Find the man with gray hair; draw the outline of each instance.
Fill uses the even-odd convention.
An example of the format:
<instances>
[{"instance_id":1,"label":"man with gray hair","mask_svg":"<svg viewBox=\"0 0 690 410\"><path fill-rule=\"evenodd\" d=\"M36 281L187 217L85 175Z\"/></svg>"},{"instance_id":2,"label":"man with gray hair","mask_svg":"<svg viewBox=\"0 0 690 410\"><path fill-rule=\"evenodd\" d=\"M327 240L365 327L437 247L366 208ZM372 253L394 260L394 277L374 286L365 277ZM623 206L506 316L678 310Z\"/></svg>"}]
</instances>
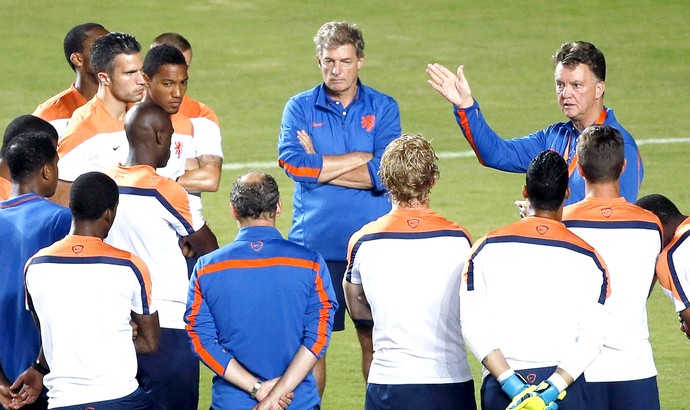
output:
<instances>
[{"instance_id":1,"label":"man with gray hair","mask_svg":"<svg viewBox=\"0 0 690 410\"><path fill-rule=\"evenodd\" d=\"M329 342L334 312L338 306L326 264L318 253L284 239L275 227L276 219L282 209L277 183L273 177L265 173L250 172L237 179L232 188L230 210L240 229L235 241L199 259L196 265L190 282L185 317L194 352L215 374L212 390L212 408L218 410L229 408L275 409L287 407L294 396L293 407L299 409L317 409L320 403L316 382L312 370L318 359L324 355Z\"/></svg>"},{"instance_id":2,"label":"man with gray hair","mask_svg":"<svg viewBox=\"0 0 690 410\"><path fill-rule=\"evenodd\" d=\"M386 191L378 174L381 155L388 144L401 133L398 103L393 98L362 84L357 75L364 63L364 42L361 30L354 24L346 22L327 22L319 29L314 39L317 63L322 73L323 83L291 98L285 105L278 144L280 165L295 183L293 203L293 222L288 239L317 251L323 256L328 265L341 308L336 313L333 331L344 330L345 304L341 284L346 265L347 241L351 235L365 224L389 212L390 204L385 195ZM321 394L325 388L325 360L321 360L315 370Z\"/></svg>"}]
</instances>

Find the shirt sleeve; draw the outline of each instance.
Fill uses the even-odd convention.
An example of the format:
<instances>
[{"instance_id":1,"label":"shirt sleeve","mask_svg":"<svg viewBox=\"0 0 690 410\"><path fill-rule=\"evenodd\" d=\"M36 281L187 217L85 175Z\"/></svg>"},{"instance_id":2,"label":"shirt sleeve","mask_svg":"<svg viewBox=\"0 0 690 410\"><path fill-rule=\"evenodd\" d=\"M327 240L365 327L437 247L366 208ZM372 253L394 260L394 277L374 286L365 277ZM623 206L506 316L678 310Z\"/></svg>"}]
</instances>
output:
<instances>
[{"instance_id":1,"label":"shirt sleeve","mask_svg":"<svg viewBox=\"0 0 690 410\"><path fill-rule=\"evenodd\" d=\"M641 182L643 178L643 167L638 148L634 142L626 141L624 148L626 163L625 168L620 178L620 183L621 195L625 197L627 201L634 203L637 199Z\"/></svg>"},{"instance_id":2,"label":"shirt sleeve","mask_svg":"<svg viewBox=\"0 0 690 410\"><path fill-rule=\"evenodd\" d=\"M218 124L205 117L190 118L194 131L194 135L195 151L193 157L194 158L204 155L211 155L223 157L221 131Z\"/></svg>"},{"instance_id":3,"label":"shirt sleeve","mask_svg":"<svg viewBox=\"0 0 690 410\"><path fill-rule=\"evenodd\" d=\"M305 324L303 345L308 349L319 359L324 355L330 340L334 314L338 307L338 305L328 269L325 262L320 255L317 258L317 270L315 273L314 283L310 293L309 301L305 317Z\"/></svg>"},{"instance_id":4,"label":"shirt sleeve","mask_svg":"<svg viewBox=\"0 0 690 410\"><path fill-rule=\"evenodd\" d=\"M680 312L690 307L690 274L686 268L690 262L690 248L686 239L689 233L685 233L684 235L671 242L667 248L659 255L656 268L658 281L664 292L673 302L676 311Z\"/></svg>"},{"instance_id":5,"label":"shirt sleeve","mask_svg":"<svg viewBox=\"0 0 690 410\"><path fill-rule=\"evenodd\" d=\"M465 108L453 107L456 120L469 144L475 153L479 162L485 166L509 172L526 172L530 162L534 158L545 149L546 135L545 129L523 137L506 140L497 135L489 126L482 114L479 104L476 99L471 107Z\"/></svg>"},{"instance_id":6,"label":"shirt sleeve","mask_svg":"<svg viewBox=\"0 0 690 410\"><path fill-rule=\"evenodd\" d=\"M322 155L314 154L307 154L305 150L299 142L297 135L297 131L309 129L306 122L308 117L296 99L292 98L287 103L284 110L278 144L278 162L280 167L283 168L287 175L296 182L309 183L317 183L323 164Z\"/></svg>"},{"instance_id":7,"label":"shirt sleeve","mask_svg":"<svg viewBox=\"0 0 690 410\"><path fill-rule=\"evenodd\" d=\"M374 190L381 192L386 190L382 182L378 172L380 167L381 158L385 149L391 141L401 136L401 131L399 107L396 101L389 97L389 101L383 105L378 116L374 138L374 156L367 164L373 187Z\"/></svg>"},{"instance_id":8,"label":"shirt sleeve","mask_svg":"<svg viewBox=\"0 0 690 410\"><path fill-rule=\"evenodd\" d=\"M233 354L218 343L217 336L217 329L213 318L204 297L202 286L200 279L197 274L197 267L195 267L190 282L188 293L186 310L184 318L186 323L186 330L191 340L192 348L194 352L204 364L221 377L224 375L227 365L234 358Z\"/></svg>"}]
</instances>

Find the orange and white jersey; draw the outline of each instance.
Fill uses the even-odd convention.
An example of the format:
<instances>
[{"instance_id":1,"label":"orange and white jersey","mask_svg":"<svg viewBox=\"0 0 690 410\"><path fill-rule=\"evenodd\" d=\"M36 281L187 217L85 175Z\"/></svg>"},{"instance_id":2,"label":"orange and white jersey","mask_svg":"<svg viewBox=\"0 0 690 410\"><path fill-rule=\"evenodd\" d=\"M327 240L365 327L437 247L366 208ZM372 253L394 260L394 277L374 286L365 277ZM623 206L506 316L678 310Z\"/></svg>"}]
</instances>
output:
<instances>
[{"instance_id":1,"label":"orange and white jersey","mask_svg":"<svg viewBox=\"0 0 690 410\"><path fill-rule=\"evenodd\" d=\"M11 192L12 185L11 181L8 180L4 178L0 177L0 201L3 201L9 199Z\"/></svg>"},{"instance_id":2,"label":"orange and white jersey","mask_svg":"<svg viewBox=\"0 0 690 410\"><path fill-rule=\"evenodd\" d=\"M649 337L646 306L648 296L654 277L656 261L661 250L663 233L660 221L654 214L626 201L624 197L608 199L587 197L583 200L564 209L563 222L567 228L593 246L606 262L610 277L611 295L605 303L609 314L604 345L600 354L584 373L588 382L605 382L637 380L653 377L657 374Z\"/></svg>"},{"instance_id":3,"label":"orange and white jersey","mask_svg":"<svg viewBox=\"0 0 690 410\"><path fill-rule=\"evenodd\" d=\"M158 175L152 167L144 165L129 167L118 166L108 173L119 186L120 198L115 221L105 241L116 247L127 250L141 257L150 269L152 281L152 297L158 309L160 326L165 328L184 329L183 317L186 306L187 289L189 282L186 262L179 245L179 238L190 234L203 226L203 221L192 221L186 191L177 183L168 178Z\"/></svg>"},{"instance_id":4,"label":"orange and white jersey","mask_svg":"<svg viewBox=\"0 0 690 410\"><path fill-rule=\"evenodd\" d=\"M59 169L59 178L65 181L72 182L79 176L87 172L94 171L105 172L126 161L129 151L129 147L124 128L124 122L113 117L107 110L102 101L95 97L75 111L63 135L58 141Z\"/></svg>"},{"instance_id":5,"label":"orange and white jersey","mask_svg":"<svg viewBox=\"0 0 690 410\"><path fill-rule=\"evenodd\" d=\"M158 174L175 180L181 176L185 171L187 158L191 157L195 148L194 141L194 132L192 124L189 118L179 113L170 116L173 126L174 132L171 139L170 157L166 166L155 170Z\"/></svg>"},{"instance_id":6,"label":"orange and white jersey","mask_svg":"<svg viewBox=\"0 0 690 410\"><path fill-rule=\"evenodd\" d=\"M53 408L120 398L132 393L139 386L136 380L137 362L135 349L132 339L131 312L147 315L155 312L155 306L151 302L151 283L148 269L142 260L134 255L106 244L98 237L69 235L63 239L37 253L26 263L25 276L28 306L39 317L43 350L51 372L44 377L44 384L48 388L49 406Z\"/></svg>"},{"instance_id":7,"label":"orange and white jersey","mask_svg":"<svg viewBox=\"0 0 690 410\"><path fill-rule=\"evenodd\" d=\"M559 366L576 380L600 351L604 339L605 303L609 292L607 268L603 260L592 247L567 229L560 221L539 217L527 217L515 223L491 232L474 244L470 257L463 271L463 281L460 292L460 314L464 338L480 362L493 350L500 349L510 366L515 370Z\"/></svg>"},{"instance_id":8,"label":"orange and white jersey","mask_svg":"<svg viewBox=\"0 0 690 410\"><path fill-rule=\"evenodd\" d=\"M49 122L56 130L59 136L62 136L75 110L87 103L87 101L76 88L73 83L69 88L52 97L38 106L32 114Z\"/></svg>"},{"instance_id":9,"label":"orange and white jersey","mask_svg":"<svg viewBox=\"0 0 690 410\"><path fill-rule=\"evenodd\" d=\"M191 121L194 128L194 149L187 151L191 154L187 158L196 158L203 155L211 155L223 157L221 142L221 132L218 118L215 113L210 107L187 96L185 96L180 106L178 113L188 117Z\"/></svg>"},{"instance_id":10,"label":"orange and white jersey","mask_svg":"<svg viewBox=\"0 0 690 410\"><path fill-rule=\"evenodd\" d=\"M690 307L690 239L690 217L679 225L672 240L661 253L658 259L656 268L658 281L666 294L674 303L676 311L680 312Z\"/></svg>"},{"instance_id":11,"label":"orange and white jersey","mask_svg":"<svg viewBox=\"0 0 690 410\"><path fill-rule=\"evenodd\" d=\"M366 225L352 236L349 243L347 281L354 284L361 284L373 314L373 340L374 354L367 382L381 384L436 384L465 382L472 379L460 326L459 309L460 275L471 246L470 236L462 227L444 218L430 209L396 209Z\"/></svg>"}]
</instances>

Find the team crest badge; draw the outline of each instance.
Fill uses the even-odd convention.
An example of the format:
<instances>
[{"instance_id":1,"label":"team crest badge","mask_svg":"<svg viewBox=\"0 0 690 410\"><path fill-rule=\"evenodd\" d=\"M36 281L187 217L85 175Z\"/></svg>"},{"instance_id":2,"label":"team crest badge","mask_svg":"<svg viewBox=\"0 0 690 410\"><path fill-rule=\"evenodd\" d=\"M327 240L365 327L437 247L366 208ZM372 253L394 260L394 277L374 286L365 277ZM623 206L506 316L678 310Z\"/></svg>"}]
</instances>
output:
<instances>
[{"instance_id":1,"label":"team crest badge","mask_svg":"<svg viewBox=\"0 0 690 410\"><path fill-rule=\"evenodd\" d=\"M412 218L407 220L407 224L413 229L416 229L418 226L420 221L416 218Z\"/></svg>"},{"instance_id":2,"label":"team crest badge","mask_svg":"<svg viewBox=\"0 0 690 410\"><path fill-rule=\"evenodd\" d=\"M525 378L527 382L531 384L535 384L535 383L537 379L537 375L533 373L527 374Z\"/></svg>"},{"instance_id":3,"label":"team crest badge","mask_svg":"<svg viewBox=\"0 0 690 410\"><path fill-rule=\"evenodd\" d=\"M375 125L376 118L375 115L367 115L361 117L361 124L362 128L366 130L367 132L371 132Z\"/></svg>"},{"instance_id":4,"label":"team crest badge","mask_svg":"<svg viewBox=\"0 0 690 410\"><path fill-rule=\"evenodd\" d=\"M174 145L174 149L175 155L179 158L181 157L182 149L183 145L181 141L176 141Z\"/></svg>"},{"instance_id":5,"label":"team crest badge","mask_svg":"<svg viewBox=\"0 0 690 410\"><path fill-rule=\"evenodd\" d=\"M74 245L76 246L72 246L72 249L73 253L77 254L84 250L84 246L80 245Z\"/></svg>"},{"instance_id":6,"label":"team crest badge","mask_svg":"<svg viewBox=\"0 0 690 410\"><path fill-rule=\"evenodd\" d=\"M606 218L610 218L611 214L612 216L613 210L610 208L605 208L601 210L601 214Z\"/></svg>"},{"instance_id":7,"label":"team crest badge","mask_svg":"<svg viewBox=\"0 0 690 410\"><path fill-rule=\"evenodd\" d=\"M250 246L255 252L259 252L262 248L264 244L262 241L253 241L255 242L251 242Z\"/></svg>"},{"instance_id":8,"label":"team crest badge","mask_svg":"<svg viewBox=\"0 0 690 410\"><path fill-rule=\"evenodd\" d=\"M542 225L540 225L536 227L536 229L540 236L541 235L545 235L548 231L549 230L548 226Z\"/></svg>"}]
</instances>

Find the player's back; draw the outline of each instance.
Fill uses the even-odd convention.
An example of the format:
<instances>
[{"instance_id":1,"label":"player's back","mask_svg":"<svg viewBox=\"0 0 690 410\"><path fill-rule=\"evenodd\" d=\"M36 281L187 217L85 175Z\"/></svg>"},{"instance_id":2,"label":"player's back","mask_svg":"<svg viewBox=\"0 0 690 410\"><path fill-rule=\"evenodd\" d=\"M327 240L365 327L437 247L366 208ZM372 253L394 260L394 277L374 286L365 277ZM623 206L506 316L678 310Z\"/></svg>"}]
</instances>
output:
<instances>
[{"instance_id":1,"label":"player's back","mask_svg":"<svg viewBox=\"0 0 690 410\"><path fill-rule=\"evenodd\" d=\"M568 230L561 222L546 218L529 217L493 232L476 242L464 274L460 297L462 326L465 338L477 357L487 357L486 348L500 348L512 368L519 369L560 365L572 374L579 374L586 365L582 360L571 355L567 362L563 360L578 342L584 346L586 334L588 346L600 347L601 317L608 291L608 280L605 264L592 247ZM539 323L548 324L548 338L519 337L525 332L525 320L528 316L538 317ZM497 318L501 318L499 326L486 326Z\"/></svg>"},{"instance_id":2,"label":"player's back","mask_svg":"<svg viewBox=\"0 0 690 410\"><path fill-rule=\"evenodd\" d=\"M374 322L373 337L374 355L368 382L382 384L429 384L465 382L471 378L466 358L465 344L460 327L459 302L460 275L471 246L469 234L464 229L429 209L406 210L397 209L366 225L351 237L347 280L354 284L361 284L371 307Z\"/></svg>"},{"instance_id":3,"label":"player's back","mask_svg":"<svg viewBox=\"0 0 690 410\"><path fill-rule=\"evenodd\" d=\"M136 375L137 364L130 323L130 312L135 309L148 315L150 291L145 286L150 284L147 271L141 260L126 252L111 247L96 237L71 235L38 253L27 265L26 280L30 306L40 319L43 349L51 370L44 380L49 390L50 406L64 406L112 399L128 395L137 388Z\"/></svg>"},{"instance_id":4,"label":"player's back","mask_svg":"<svg viewBox=\"0 0 690 410\"><path fill-rule=\"evenodd\" d=\"M563 220L566 227L594 247L604 259L609 270L611 294L606 303L609 314L606 329L606 337L602 352L585 372L588 381L610 381L633 380L651 377L656 374L649 337L646 304L654 276L656 260L661 249L662 233L661 224L655 215L626 201L623 197L611 199L595 198L591 197L565 208Z\"/></svg>"}]
</instances>

